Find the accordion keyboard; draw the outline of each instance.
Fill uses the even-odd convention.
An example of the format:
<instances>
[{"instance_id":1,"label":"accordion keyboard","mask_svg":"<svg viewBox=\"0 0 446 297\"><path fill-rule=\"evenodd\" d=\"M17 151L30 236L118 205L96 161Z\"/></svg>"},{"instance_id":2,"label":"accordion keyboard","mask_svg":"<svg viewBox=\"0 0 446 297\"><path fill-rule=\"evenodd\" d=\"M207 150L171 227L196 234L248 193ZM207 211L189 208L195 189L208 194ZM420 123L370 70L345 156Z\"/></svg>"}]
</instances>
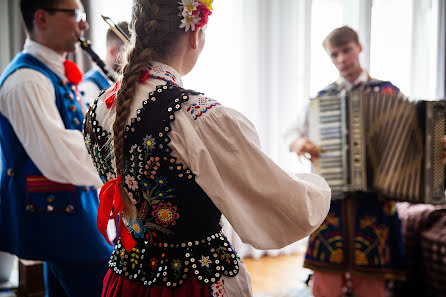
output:
<instances>
[{"instance_id":1,"label":"accordion keyboard","mask_svg":"<svg viewBox=\"0 0 446 297\"><path fill-rule=\"evenodd\" d=\"M310 101L310 128L311 126L309 138L320 148L320 159L313 164L315 172L324 177L331 188L333 194L339 194L345 191L345 183L347 178L345 168L345 155L344 151L345 147L345 143L343 135L344 131L343 126L346 123L343 121L342 100L336 96L323 98L325 100Z\"/></svg>"}]
</instances>

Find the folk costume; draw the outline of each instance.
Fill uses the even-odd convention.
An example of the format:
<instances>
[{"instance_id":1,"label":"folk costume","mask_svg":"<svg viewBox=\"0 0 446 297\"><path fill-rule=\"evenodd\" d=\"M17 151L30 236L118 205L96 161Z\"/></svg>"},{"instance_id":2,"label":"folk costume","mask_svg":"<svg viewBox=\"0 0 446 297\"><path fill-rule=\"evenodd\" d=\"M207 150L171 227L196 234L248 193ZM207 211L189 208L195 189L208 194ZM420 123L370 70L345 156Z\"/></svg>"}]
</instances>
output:
<instances>
[{"instance_id":1,"label":"folk costume","mask_svg":"<svg viewBox=\"0 0 446 297\"><path fill-rule=\"evenodd\" d=\"M46 277L49 296L95 296L101 289L101 274L106 275L106 260L111 253L111 249L95 227L96 215L99 202L95 186L101 186L101 182L83 144L81 130L84 118L79 93L73 83L67 81L67 76L78 78L65 70L70 66L75 67L62 56L42 45L27 38L24 48L7 67L0 79L0 141L2 164L0 183L0 250L14 254L21 258L46 261Z\"/></svg>"},{"instance_id":2,"label":"folk costume","mask_svg":"<svg viewBox=\"0 0 446 297\"><path fill-rule=\"evenodd\" d=\"M121 215L119 231L121 238L110 260L110 269L104 281L104 296L252 296L249 275L230 243L221 230L220 219L222 212L243 240L260 249L279 248L298 240L316 228L325 217L329 205L330 190L323 179L313 174L286 174L260 150L257 133L252 124L241 114L200 93L184 89L178 72L169 66L153 61L142 76L131 105L131 112L124 135L125 173L116 179L112 152L109 145L112 141L112 127L115 117L115 98L116 86L98 98L87 113L84 131L86 145L102 178L110 189L121 182L129 197L138 210L138 219L130 220ZM101 195L101 203L108 205L104 213L109 214L109 209L119 209L119 201L111 191L109 195ZM101 229L105 230L104 223L98 223Z\"/></svg>"},{"instance_id":3,"label":"folk costume","mask_svg":"<svg viewBox=\"0 0 446 297\"><path fill-rule=\"evenodd\" d=\"M304 267L315 270L313 293L317 296L326 296L327 292L331 296L339 296L334 291L342 292L342 286L359 296L366 296L372 292L379 292L384 293L385 285L384 280L405 280L405 267L404 250L402 241L401 226L395 206L395 202L382 199L375 193L354 192L346 194L345 198L340 200L332 200L328 216L323 223L309 238L307 251L305 256ZM396 93L400 90L389 82L377 80L370 77L364 70L357 80L353 84L347 81L342 77L319 92L317 96L328 95L336 95L343 90L362 88L367 91L374 92ZM304 127L301 137L308 133L308 126Z\"/></svg>"}]
</instances>

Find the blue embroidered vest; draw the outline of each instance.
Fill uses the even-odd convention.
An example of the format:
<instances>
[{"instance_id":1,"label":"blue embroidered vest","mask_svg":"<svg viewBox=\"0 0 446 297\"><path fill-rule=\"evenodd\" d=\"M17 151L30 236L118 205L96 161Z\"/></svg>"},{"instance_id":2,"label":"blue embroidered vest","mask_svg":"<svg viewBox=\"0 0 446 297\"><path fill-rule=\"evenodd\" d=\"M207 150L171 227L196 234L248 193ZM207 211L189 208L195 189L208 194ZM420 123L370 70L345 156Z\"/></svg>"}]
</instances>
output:
<instances>
[{"instance_id":1,"label":"blue embroidered vest","mask_svg":"<svg viewBox=\"0 0 446 297\"><path fill-rule=\"evenodd\" d=\"M84 76L83 80L86 81L90 81L97 85L100 90L102 90L106 89L110 87L110 84L104 76L102 75L100 71L95 69L91 69L91 70L87 72Z\"/></svg>"},{"instance_id":2,"label":"blue embroidered vest","mask_svg":"<svg viewBox=\"0 0 446 297\"><path fill-rule=\"evenodd\" d=\"M45 178L25 151L8 119L0 113L0 141L2 164L0 183L0 249L17 255L21 258L62 262L88 262L108 259L112 250L99 233L96 226L96 217L98 206L98 199L96 190L91 187L81 187L53 182ZM0 78L0 88L11 73L21 68L30 68L40 72L50 79L54 87L57 107L66 129L72 129L81 130L83 118L84 118L74 92L74 86L65 82L41 62L29 54L19 53L8 66Z\"/></svg>"},{"instance_id":3,"label":"blue embroidered vest","mask_svg":"<svg viewBox=\"0 0 446 297\"><path fill-rule=\"evenodd\" d=\"M237 275L239 267L236 253L222 232L220 224L221 213L195 181L195 176L191 169L183 167L171 153L169 133L171 129L170 123L175 120L175 112L181 109L184 102L188 100L190 94L198 94L169 84L157 87L143 103L142 108L137 111L137 117L132 119L125 132L125 170L122 178L125 190L138 211L138 217L135 221L123 220L129 232L137 242L136 247L128 254L120 242L116 247L110 261L110 267L117 274L122 274L130 279L137 280L148 286L158 283L171 287L182 285L187 278L194 276L206 286L218 281L223 275L232 276ZM108 147L110 135L100 125L96 117L97 99L87 112L84 128L84 135L87 147L101 176L104 181L115 178Z\"/></svg>"},{"instance_id":4,"label":"blue embroidered vest","mask_svg":"<svg viewBox=\"0 0 446 297\"><path fill-rule=\"evenodd\" d=\"M388 81L384 81L373 78L370 78L363 84L358 85L353 87L353 89L357 89L361 88L362 89L369 90L377 92L381 92L386 89L388 88L392 90L391 92L394 93L398 93L399 89L390 82ZM336 95L340 93L343 89L342 87L335 82L333 82L325 87L325 88L318 92L317 96L330 95Z\"/></svg>"}]
</instances>

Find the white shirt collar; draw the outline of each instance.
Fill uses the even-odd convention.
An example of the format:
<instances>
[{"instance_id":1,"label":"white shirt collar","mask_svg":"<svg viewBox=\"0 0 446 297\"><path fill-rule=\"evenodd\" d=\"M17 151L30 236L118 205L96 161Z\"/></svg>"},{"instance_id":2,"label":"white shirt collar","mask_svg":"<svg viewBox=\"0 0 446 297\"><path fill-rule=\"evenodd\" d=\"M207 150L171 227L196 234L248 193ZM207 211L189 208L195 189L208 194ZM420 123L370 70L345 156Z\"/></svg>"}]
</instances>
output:
<instances>
[{"instance_id":1,"label":"white shirt collar","mask_svg":"<svg viewBox=\"0 0 446 297\"><path fill-rule=\"evenodd\" d=\"M64 62L66 59L65 55L61 55L49 48L39 43L27 38L25 42L23 52L32 55L48 67L60 77L61 79L66 80Z\"/></svg>"},{"instance_id":2,"label":"white shirt collar","mask_svg":"<svg viewBox=\"0 0 446 297\"><path fill-rule=\"evenodd\" d=\"M340 76L336 82L338 85L347 90L351 90L353 87L354 86L360 83L364 83L368 81L369 77L368 73L364 70L362 72L356 80L352 83L348 81L348 80L341 76Z\"/></svg>"},{"instance_id":3,"label":"white shirt collar","mask_svg":"<svg viewBox=\"0 0 446 297\"><path fill-rule=\"evenodd\" d=\"M181 77L177 71L168 65L159 62L153 61L152 61L149 66L149 70L151 75L156 76L157 79L160 79L165 81L169 81L179 86L179 87L183 87L183 83Z\"/></svg>"}]
</instances>

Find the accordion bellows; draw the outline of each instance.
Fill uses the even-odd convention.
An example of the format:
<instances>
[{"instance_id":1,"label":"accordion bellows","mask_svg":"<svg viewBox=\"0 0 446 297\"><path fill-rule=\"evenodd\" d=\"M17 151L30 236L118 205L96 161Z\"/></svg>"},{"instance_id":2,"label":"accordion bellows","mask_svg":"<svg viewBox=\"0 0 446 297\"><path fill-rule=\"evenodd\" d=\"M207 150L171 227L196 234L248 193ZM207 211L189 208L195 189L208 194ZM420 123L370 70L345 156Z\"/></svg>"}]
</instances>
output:
<instances>
[{"instance_id":1,"label":"accordion bellows","mask_svg":"<svg viewBox=\"0 0 446 297\"><path fill-rule=\"evenodd\" d=\"M410 101L398 94L377 93L361 90L347 92L344 91L337 95L315 97L310 102L310 139L320 148L321 158L313 164L314 171L324 177L331 188L334 199L343 197L343 193L354 191L375 191L387 198L408 202L438 204L445 203L445 167L442 162L443 152L442 140L446 131L445 113L446 101Z\"/></svg>"}]
</instances>

